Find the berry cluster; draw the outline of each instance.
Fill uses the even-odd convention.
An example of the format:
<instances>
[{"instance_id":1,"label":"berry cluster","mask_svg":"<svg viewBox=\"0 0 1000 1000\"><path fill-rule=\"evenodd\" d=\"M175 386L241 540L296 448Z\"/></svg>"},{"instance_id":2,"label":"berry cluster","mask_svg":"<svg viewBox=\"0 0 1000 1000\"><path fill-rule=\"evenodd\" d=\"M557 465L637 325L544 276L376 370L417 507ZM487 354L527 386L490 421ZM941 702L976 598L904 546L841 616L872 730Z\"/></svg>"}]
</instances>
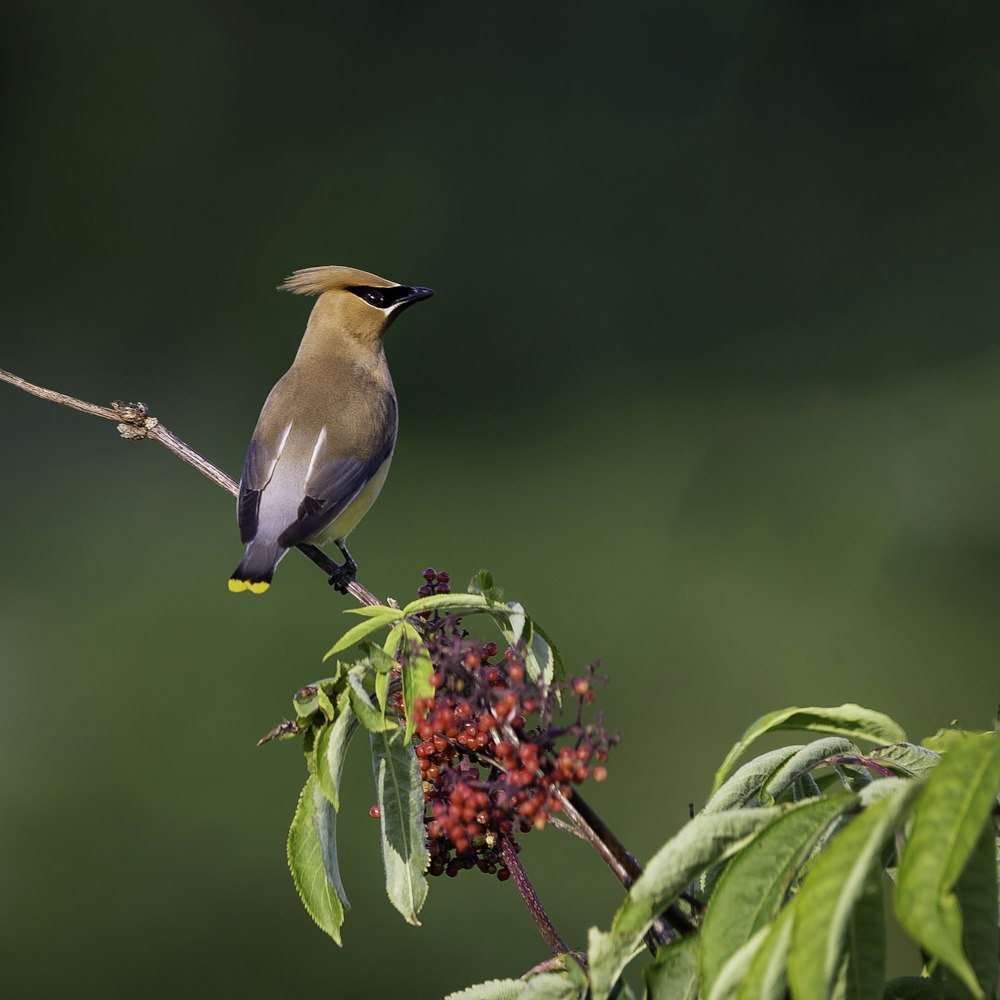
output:
<instances>
[{"instance_id":1,"label":"berry cluster","mask_svg":"<svg viewBox=\"0 0 1000 1000\"><path fill-rule=\"evenodd\" d=\"M583 724L583 708L594 701L595 669L568 684L543 687L528 679L522 654L512 647L500 654L496 643L471 640L455 618L430 618L425 642L435 670L430 678L436 693L416 702L416 751L423 779L431 875L452 875L475 867L504 881L511 875L501 859L501 838L507 837L516 852L520 848L513 836L546 827L551 815L561 810L563 796L584 780L604 781L609 747L618 739L607 735L599 715L594 723ZM448 575L428 568L419 594L447 593ZM562 700L576 699L575 722L556 728L552 719Z\"/></svg>"}]
</instances>

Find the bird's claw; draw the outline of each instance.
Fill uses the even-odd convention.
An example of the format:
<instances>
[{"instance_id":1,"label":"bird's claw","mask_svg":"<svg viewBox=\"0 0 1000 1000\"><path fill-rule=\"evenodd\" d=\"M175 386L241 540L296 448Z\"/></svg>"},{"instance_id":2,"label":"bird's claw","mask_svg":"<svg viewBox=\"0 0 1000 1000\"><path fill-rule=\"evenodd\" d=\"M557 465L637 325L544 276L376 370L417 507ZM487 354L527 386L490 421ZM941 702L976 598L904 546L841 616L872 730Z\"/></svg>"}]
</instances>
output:
<instances>
[{"instance_id":1,"label":"bird's claw","mask_svg":"<svg viewBox=\"0 0 1000 1000\"><path fill-rule=\"evenodd\" d=\"M329 584L338 592L345 595L348 593L348 587L356 578L356 568L348 565L337 567L335 572L331 573L328 579Z\"/></svg>"}]
</instances>

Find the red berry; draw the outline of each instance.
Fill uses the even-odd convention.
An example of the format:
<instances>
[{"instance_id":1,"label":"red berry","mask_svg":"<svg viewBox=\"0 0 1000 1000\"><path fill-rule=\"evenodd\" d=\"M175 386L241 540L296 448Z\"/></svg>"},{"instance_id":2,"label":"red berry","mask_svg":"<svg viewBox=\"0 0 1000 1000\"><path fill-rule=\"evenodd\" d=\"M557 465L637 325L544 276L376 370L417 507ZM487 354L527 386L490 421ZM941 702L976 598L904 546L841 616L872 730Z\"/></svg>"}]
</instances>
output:
<instances>
[{"instance_id":1,"label":"red berry","mask_svg":"<svg viewBox=\"0 0 1000 1000\"><path fill-rule=\"evenodd\" d=\"M369 811L370 816L374 819L379 819L381 815L381 811L380 806L376 805L372 805Z\"/></svg>"},{"instance_id":2,"label":"red berry","mask_svg":"<svg viewBox=\"0 0 1000 1000\"><path fill-rule=\"evenodd\" d=\"M594 769L593 775L595 782L603 782L607 777L607 770L604 766L599 766Z\"/></svg>"}]
</instances>

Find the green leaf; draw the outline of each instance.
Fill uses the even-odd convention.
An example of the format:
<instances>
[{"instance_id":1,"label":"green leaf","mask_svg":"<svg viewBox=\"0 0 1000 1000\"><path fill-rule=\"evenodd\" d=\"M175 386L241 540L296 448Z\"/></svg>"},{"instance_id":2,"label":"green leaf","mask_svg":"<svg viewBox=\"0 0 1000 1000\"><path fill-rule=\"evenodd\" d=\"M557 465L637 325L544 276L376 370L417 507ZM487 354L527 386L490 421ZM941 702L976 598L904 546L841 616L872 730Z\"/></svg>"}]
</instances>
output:
<instances>
[{"instance_id":1,"label":"green leaf","mask_svg":"<svg viewBox=\"0 0 1000 1000\"><path fill-rule=\"evenodd\" d=\"M386 718L383 712L373 704L363 686L362 679L362 672L355 667L348 676L349 686L348 690L351 707L357 719L369 732L376 733L396 729L397 725L393 720Z\"/></svg>"},{"instance_id":2,"label":"green leaf","mask_svg":"<svg viewBox=\"0 0 1000 1000\"><path fill-rule=\"evenodd\" d=\"M754 954L749 967L741 981L735 995L737 1000L784 1000L787 988L786 963L791 941L791 934L796 904L794 898L780 913Z\"/></svg>"},{"instance_id":3,"label":"green leaf","mask_svg":"<svg viewBox=\"0 0 1000 1000\"><path fill-rule=\"evenodd\" d=\"M489 609L489 603L481 594L461 593L440 594L419 598L407 604L403 609L401 614L407 617L427 611L460 611L471 609L485 611Z\"/></svg>"},{"instance_id":4,"label":"green leaf","mask_svg":"<svg viewBox=\"0 0 1000 1000\"><path fill-rule=\"evenodd\" d=\"M720 971L730 957L759 930L775 918L791 887L796 873L828 826L858 800L852 795L841 795L833 798L810 800L779 818L763 831L731 861L717 882L702 924L701 974L703 991L710 991Z\"/></svg>"},{"instance_id":5,"label":"green leaf","mask_svg":"<svg viewBox=\"0 0 1000 1000\"><path fill-rule=\"evenodd\" d=\"M593 927L590 932L588 949L593 1000L605 1000L655 917L677 898L697 874L710 865L732 855L746 845L759 831L782 815L790 807L776 807L731 811L695 817L656 853L616 914L609 932L603 933Z\"/></svg>"},{"instance_id":6,"label":"green leaf","mask_svg":"<svg viewBox=\"0 0 1000 1000\"><path fill-rule=\"evenodd\" d=\"M388 702L388 691L391 678L391 674L387 672L381 672L376 674L374 684L377 701L384 719Z\"/></svg>"},{"instance_id":7,"label":"green leaf","mask_svg":"<svg viewBox=\"0 0 1000 1000\"><path fill-rule=\"evenodd\" d=\"M1000 949L1000 932L998 928L997 879L997 851L1000 845L994 832L991 819L985 825L955 888L963 920L962 946L986 995L992 997L996 995L997 979L997 956ZM966 1000L971 993L940 963L935 970L933 978L945 996Z\"/></svg>"},{"instance_id":8,"label":"green leaf","mask_svg":"<svg viewBox=\"0 0 1000 1000\"><path fill-rule=\"evenodd\" d=\"M804 747L800 744L780 748L758 756L741 767L717 789L701 811L701 815L729 810L746 804L749 799L757 795L762 787L782 764Z\"/></svg>"},{"instance_id":9,"label":"green leaf","mask_svg":"<svg viewBox=\"0 0 1000 1000\"><path fill-rule=\"evenodd\" d=\"M766 802L776 799L800 776L807 773L827 758L848 753L857 753L857 747L849 740L839 737L830 737L814 741L804 746L777 769L764 788L761 794L761 799Z\"/></svg>"},{"instance_id":10,"label":"green leaf","mask_svg":"<svg viewBox=\"0 0 1000 1000\"><path fill-rule=\"evenodd\" d=\"M524 985L523 981L506 979L504 980L493 980L472 986L462 990L448 994L443 1000L519 1000L520 994Z\"/></svg>"},{"instance_id":11,"label":"green leaf","mask_svg":"<svg viewBox=\"0 0 1000 1000\"><path fill-rule=\"evenodd\" d=\"M867 756L875 762L891 768L906 775L917 777L924 776L933 770L940 758L939 754L922 746L905 742L876 748Z\"/></svg>"},{"instance_id":12,"label":"green leaf","mask_svg":"<svg viewBox=\"0 0 1000 1000\"><path fill-rule=\"evenodd\" d=\"M351 707L349 695L344 691L338 700L338 713L334 722L322 729L317 742L317 778L321 789L335 810L339 810L339 790L342 772L348 746L358 726L357 719Z\"/></svg>"},{"instance_id":13,"label":"green leaf","mask_svg":"<svg viewBox=\"0 0 1000 1000\"><path fill-rule=\"evenodd\" d=\"M410 924L419 925L417 915L427 897L428 883L423 874L428 862L423 816L424 812L424 797L418 762L411 745L405 740L403 731L398 728L391 732L371 733L372 758L376 784L377 801L381 812L380 820L383 858L387 893L391 902Z\"/></svg>"},{"instance_id":14,"label":"green leaf","mask_svg":"<svg viewBox=\"0 0 1000 1000\"><path fill-rule=\"evenodd\" d=\"M482 595L490 604L496 604L503 601L503 589L494 583L492 575L488 570L480 569L470 581L468 588L469 592Z\"/></svg>"},{"instance_id":15,"label":"green leaf","mask_svg":"<svg viewBox=\"0 0 1000 1000\"><path fill-rule=\"evenodd\" d=\"M392 658L397 654L403 643L405 638L405 623L401 621L392 627L385 640L383 647L384 652Z\"/></svg>"},{"instance_id":16,"label":"green leaf","mask_svg":"<svg viewBox=\"0 0 1000 1000\"><path fill-rule=\"evenodd\" d=\"M341 945L340 929L344 920L344 907L346 903L338 868L335 831L336 813L314 777L310 776L301 794L289 832L287 846L287 857L294 883L306 910L319 927Z\"/></svg>"},{"instance_id":17,"label":"green leaf","mask_svg":"<svg viewBox=\"0 0 1000 1000\"><path fill-rule=\"evenodd\" d=\"M355 625L346 632L327 652L323 658L324 662L330 657L348 648L352 645L380 628L384 627L394 621L398 620L400 613L392 609L388 609L391 614L370 618Z\"/></svg>"},{"instance_id":18,"label":"green leaf","mask_svg":"<svg viewBox=\"0 0 1000 1000\"><path fill-rule=\"evenodd\" d=\"M530 639L526 648L526 665L529 669L529 674L540 680L546 686L555 681L565 680L566 672L563 660L557 648L548 635L535 621L529 619ZM537 674L532 674L531 665L533 664Z\"/></svg>"},{"instance_id":19,"label":"green leaf","mask_svg":"<svg viewBox=\"0 0 1000 1000\"><path fill-rule=\"evenodd\" d=\"M518 995L517 1000L578 1000L586 995L586 984L578 985L569 973L562 971L545 973L530 976L523 983L522 990Z\"/></svg>"},{"instance_id":20,"label":"green leaf","mask_svg":"<svg viewBox=\"0 0 1000 1000\"><path fill-rule=\"evenodd\" d=\"M962 949L963 917L954 889L977 843L1000 786L1000 740L990 733L966 738L956 748L945 754L930 776L915 809L913 826L900 859L895 909L902 924L924 949L950 967L974 997L983 997L983 988Z\"/></svg>"},{"instance_id":21,"label":"green leaf","mask_svg":"<svg viewBox=\"0 0 1000 1000\"><path fill-rule=\"evenodd\" d=\"M805 877L796 901L796 915L792 931L792 945L788 960L789 983L796 1000L826 1000L836 979L852 912L866 890L869 873L879 865L881 852L885 843L901 823L919 786L912 782L901 782L895 794L878 800L841 828L830 840Z\"/></svg>"},{"instance_id":22,"label":"green leaf","mask_svg":"<svg viewBox=\"0 0 1000 1000\"><path fill-rule=\"evenodd\" d=\"M317 698L318 706L323 715L328 722L332 722L336 715L336 710L329 696L320 686L317 691Z\"/></svg>"},{"instance_id":23,"label":"green leaf","mask_svg":"<svg viewBox=\"0 0 1000 1000\"><path fill-rule=\"evenodd\" d=\"M423 641L418 641L409 654L404 656L402 667L402 686L406 723L405 738L407 742L412 738L416 725L416 719L414 715L414 706L418 699L433 697L436 690L429 680L434 671L434 667Z\"/></svg>"},{"instance_id":24,"label":"green leaf","mask_svg":"<svg viewBox=\"0 0 1000 1000\"><path fill-rule=\"evenodd\" d=\"M700 938L698 934L692 934L657 949L655 961L645 968L646 1000L697 1000L698 995L699 955Z\"/></svg>"},{"instance_id":25,"label":"green leaf","mask_svg":"<svg viewBox=\"0 0 1000 1000\"><path fill-rule=\"evenodd\" d=\"M886 912L883 876L880 868L876 867L869 873L861 894L851 914L847 925L846 940L845 1000L881 1000L885 978L886 950Z\"/></svg>"},{"instance_id":26,"label":"green leaf","mask_svg":"<svg viewBox=\"0 0 1000 1000\"><path fill-rule=\"evenodd\" d=\"M944 753L955 749L969 739L984 735L983 731L971 731L958 728L940 728L935 734L923 740L923 744L933 752Z\"/></svg>"},{"instance_id":27,"label":"green leaf","mask_svg":"<svg viewBox=\"0 0 1000 1000\"><path fill-rule=\"evenodd\" d=\"M769 928L765 927L759 930L730 956L720 970L711 990L702 994L709 1000L730 1000L749 972L753 959L767 937Z\"/></svg>"},{"instance_id":28,"label":"green leaf","mask_svg":"<svg viewBox=\"0 0 1000 1000\"><path fill-rule=\"evenodd\" d=\"M315 683L301 687L293 699L293 705L298 719L309 720L319 709L318 693L320 688Z\"/></svg>"},{"instance_id":29,"label":"green leaf","mask_svg":"<svg viewBox=\"0 0 1000 1000\"><path fill-rule=\"evenodd\" d=\"M386 653L382 646L368 640L363 640L357 644L359 649L375 671L379 673L389 673L399 665L393 657Z\"/></svg>"},{"instance_id":30,"label":"green leaf","mask_svg":"<svg viewBox=\"0 0 1000 1000\"><path fill-rule=\"evenodd\" d=\"M730 751L715 776L712 793L716 792L749 745L765 733L780 730L799 730L827 732L851 738L862 738L879 743L906 741L906 735L900 726L887 715L850 703L835 707L792 707L769 713L752 723Z\"/></svg>"},{"instance_id":31,"label":"green leaf","mask_svg":"<svg viewBox=\"0 0 1000 1000\"><path fill-rule=\"evenodd\" d=\"M356 608L350 608L343 611L344 614L352 614L368 618L383 617L389 619L401 617L404 613L399 609L393 608L386 605L373 605Z\"/></svg>"}]
</instances>

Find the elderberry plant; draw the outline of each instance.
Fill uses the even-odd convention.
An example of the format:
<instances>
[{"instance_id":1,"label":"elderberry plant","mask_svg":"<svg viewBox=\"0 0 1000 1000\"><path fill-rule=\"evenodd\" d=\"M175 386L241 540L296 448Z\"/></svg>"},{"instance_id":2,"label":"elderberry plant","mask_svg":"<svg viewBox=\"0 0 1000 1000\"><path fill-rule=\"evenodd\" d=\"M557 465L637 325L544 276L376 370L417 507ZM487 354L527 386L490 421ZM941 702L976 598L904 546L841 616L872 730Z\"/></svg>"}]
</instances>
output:
<instances>
[{"instance_id":1,"label":"elderberry plant","mask_svg":"<svg viewBox=\"0 0 1000 1000\"><path fill-rule=\"evenodd\" d=\"M514 882L553 957L518 979L491 981L454 993L449 1000L605 1000L637 996L624 974L645 947L653 957L642 972L646 1000L910 1000L997 997L1000 947L999 840L1000 732L943 731L918 745L889 716L857 705L785 709L757 719L730 750L701 809L642 868L581 797L580 785L605 779L608 753L616 742L592 707L600 678L594 668L568 679L554 645L518 603L505 601L487 573L477 575L467 593L452 594L448 575L428 568L417 599L404 607L389 605L356 610L362 619L331 648L327 660L357 645L355 659L335 662L330 676L300 689L294 700L296 718L279 724L260 742L301 736L309 774L289 833L288 856L295 884L310 916L339 943L346 899L335 848L340 775L349 741L362 728L370 735L388 897L407 920L415 924L432 876L475 869ZM628 890L606 931L592 927L585 948L568 946L548 919L518 858L520 837L551 824L568 827L591 843ZM887 907L890 901L899 923L919 946L924 959L918 974L885 981ZM737 767L755 739L784 730L810 731L816 738L761 754ZM505 646L470 635L465 622L484 614L498 627ZM389 629L381 646L369 639L379 629Z\"/></svg>"}]
</instances>

